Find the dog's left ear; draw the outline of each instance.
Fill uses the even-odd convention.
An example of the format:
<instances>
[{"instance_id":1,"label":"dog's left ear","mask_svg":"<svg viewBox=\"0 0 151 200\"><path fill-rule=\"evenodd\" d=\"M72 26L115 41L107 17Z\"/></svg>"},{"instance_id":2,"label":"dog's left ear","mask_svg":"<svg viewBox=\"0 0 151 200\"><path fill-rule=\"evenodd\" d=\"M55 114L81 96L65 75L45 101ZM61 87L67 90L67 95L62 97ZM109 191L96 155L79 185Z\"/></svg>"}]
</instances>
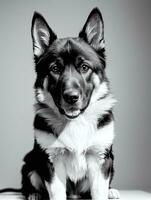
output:
<instances>
[{"instance_id":1,"label":"dog's left ear","mask_svg":"<svg viewBox=\"0 0 151 200\"><path fill-rule=\"evenodd\" d=\"M83 39L90 45L95 49L98 50L103 49L105 47L104 34L104 24L101 12L100 11L98 8L94 8L89 15L87 20L82 30L79 34L79 37Z\"/></svg>"},{"instance_id":2,"label":"dog's left ear","mask_svg":"<svg viewBox=\"0 0 151 200\"><path fill-rule=\"evenodd\" d=\"M47 49L52 42L57 39L57 37L56 35L49 26L46 21L42 15L36 12L35 11L32 21L31 33L33 42L33 50L35 58L36 59L40 57Z\"/></svg>"}]
</instances>

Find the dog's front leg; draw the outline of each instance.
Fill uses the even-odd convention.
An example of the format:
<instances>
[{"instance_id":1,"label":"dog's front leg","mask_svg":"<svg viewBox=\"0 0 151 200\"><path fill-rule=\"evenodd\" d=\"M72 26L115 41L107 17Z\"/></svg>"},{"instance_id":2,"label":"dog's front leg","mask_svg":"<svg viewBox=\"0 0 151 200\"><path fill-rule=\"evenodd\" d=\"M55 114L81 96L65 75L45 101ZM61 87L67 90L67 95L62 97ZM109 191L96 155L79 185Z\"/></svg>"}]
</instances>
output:
<instances>
[{"instance_id":1,"label":"dog's front leg","mask_svg":"<svg viewBox=\"0 0 151 200\"><path fill-rule=\"evenodd\" d=\"M50 200L66 200L66 177L65 168L63 162L61 160L57 160L54 164L54 174L52 178L51 182L46 182L46 186L48 191Z\"/></svg>"},{"instance_id":2,"label":"dog's front leg","mask_svg":"<svg viewBox=\"0 0 151 200\"><path fill-rule=\"evenodd\" d=\"M90 156L87 161L88 161L88 173L90 185L91 195L93 200L107 200L108 198L109 181L109 178L105 178L105 177L102 170L101 170L103 162L103 160L102 159L102 164L97 158Z\"/></svg>"}]
</instances>

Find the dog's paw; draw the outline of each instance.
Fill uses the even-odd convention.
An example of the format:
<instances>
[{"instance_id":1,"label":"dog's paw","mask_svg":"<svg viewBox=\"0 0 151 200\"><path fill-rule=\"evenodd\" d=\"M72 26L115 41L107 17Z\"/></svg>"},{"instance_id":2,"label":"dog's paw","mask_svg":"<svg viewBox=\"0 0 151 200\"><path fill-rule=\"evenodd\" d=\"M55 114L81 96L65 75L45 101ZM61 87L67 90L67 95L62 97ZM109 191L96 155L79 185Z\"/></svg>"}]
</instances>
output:
<instances>
[{"instance_id":1,"label":"dog's paw","mask_svg":"<svg viewBox=\"0 0 151 200\"><path fill-rule=\"evenodd\" d=\"M110 190L109 188L108 198L111 199L120 199L120 194L118 190L111 188Z\"/></svg>"},{"instance_id":2,"label":"dog's paw","mask_svg":"<svg viewBox=\"0 0 151 200\"><path fill-rule=\"evenodd\" d=\"M30 194L28 197L28 200L41 200L41 195L40 195L36 193L32 193L34 194Z\"/></svg>"}]
</instances>

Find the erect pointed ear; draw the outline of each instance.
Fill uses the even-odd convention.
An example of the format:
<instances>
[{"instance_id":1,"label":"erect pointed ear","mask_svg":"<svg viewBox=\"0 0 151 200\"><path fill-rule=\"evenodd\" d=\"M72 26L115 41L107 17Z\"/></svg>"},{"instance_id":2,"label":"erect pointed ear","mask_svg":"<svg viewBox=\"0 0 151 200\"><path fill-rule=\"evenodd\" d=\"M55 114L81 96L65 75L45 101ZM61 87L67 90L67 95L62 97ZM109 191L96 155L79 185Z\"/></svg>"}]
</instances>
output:
<instances>
[{"instance_id":1,"label":"erect pointed ear","mask_svg":"<svg viewBox=\"0 0 151 200\"><path fill-rule=\"evenodd\" d=\"M104 34L104 24L101 12L100 11L98 8L94 8L89 15L85 24L82 30L79 34L79 37L83 39L90 45L94 48L94 49L99 50L105 47Z\"/></svg>"},{"instance_id":2,"label":"erect pointed ear","mask_svg":"<svg viewBox=\"0 0 151 200\"><path fill-rule=\"evenodd\" d=\"M40 13L35 12L33 16L32 23L31 32L33 43L33 50L35 58L35 59L42 55L48 47L57 37L55 34L48 25L46 21Z\"/></svg>"}]
</instances>

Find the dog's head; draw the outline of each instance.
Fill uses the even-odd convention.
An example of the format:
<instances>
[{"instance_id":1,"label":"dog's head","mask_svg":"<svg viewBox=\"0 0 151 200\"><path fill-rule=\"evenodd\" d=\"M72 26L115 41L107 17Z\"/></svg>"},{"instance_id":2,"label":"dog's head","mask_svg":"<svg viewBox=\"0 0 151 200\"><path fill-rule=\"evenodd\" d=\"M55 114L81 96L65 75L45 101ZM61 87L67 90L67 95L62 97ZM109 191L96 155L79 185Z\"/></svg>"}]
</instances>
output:
<instances>
[{"instance_id":1,"label":"dog's head","mask_svg":"<svg viewBox=\"0 0 151 200\"><path fill-rule=\"evenodd\" d=\"M87 108L92 98L98 89L103 84L106 79L104 70L105 68L105 58L104 51L105 53L104 42L104 25L103 21L102 16L98 8L94 8L91 12L82 30L77 38L68 38L58 39L57 36L48 25L44 18L40 14L36 13L34 14L32 24L32 31L33 47L36 69L37 76L35 84L36 95L38 100L42 103L46 103L47 105L51 107L52 100L49 100L52 98L60 113L66 116L71 119L76 117ZM103 92L100 91L99 94L95 94L98 98L102 96L107 91L106 84L102 88Z\"/></svg>"}]
</instances>

